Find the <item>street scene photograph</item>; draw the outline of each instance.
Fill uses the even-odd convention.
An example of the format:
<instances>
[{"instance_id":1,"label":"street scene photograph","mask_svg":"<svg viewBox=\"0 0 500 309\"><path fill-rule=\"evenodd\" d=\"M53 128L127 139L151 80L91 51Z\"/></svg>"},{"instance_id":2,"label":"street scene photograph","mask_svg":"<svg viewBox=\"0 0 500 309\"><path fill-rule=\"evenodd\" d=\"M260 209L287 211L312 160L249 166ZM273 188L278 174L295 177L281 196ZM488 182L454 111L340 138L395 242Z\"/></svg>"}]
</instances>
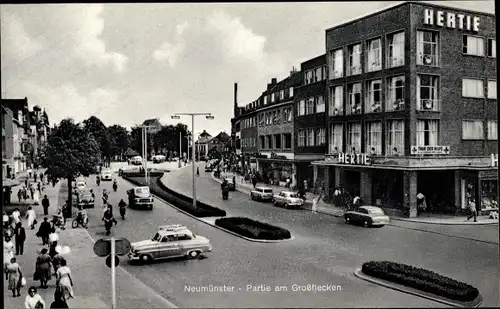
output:
<instances>
[{"instance_id":1,"label":"street scene photograph","mask_svg":"<svg viewBox=\"0 0 500 309\"><path fill-rule=\"evenodd\" d=\"M455 308L500 307L500 268L498 185L498 123L495 1L417 1L154 3L18 3L0 4L0 61L2 118L3 308Z\"/></svg>"}]
</instances>

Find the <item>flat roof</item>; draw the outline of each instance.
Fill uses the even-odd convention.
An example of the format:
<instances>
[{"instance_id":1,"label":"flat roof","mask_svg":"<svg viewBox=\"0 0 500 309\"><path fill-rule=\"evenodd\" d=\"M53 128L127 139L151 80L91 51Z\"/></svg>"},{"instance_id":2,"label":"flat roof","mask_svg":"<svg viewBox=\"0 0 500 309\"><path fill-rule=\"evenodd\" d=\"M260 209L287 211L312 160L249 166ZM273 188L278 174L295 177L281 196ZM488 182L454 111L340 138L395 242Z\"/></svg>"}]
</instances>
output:
<instances>
[{"instance_id":1,"label":"flat roof","mask_svg":"<svg viewBox=\"0 0 500 309\"><path fill-rule=\"evenodd\" d=\"M422 2L412 1L406 1L401 3L391 5L387 7L374 12L363 15L350 19L339 24L326 29L325 32L327 32L335 29L340 28L352 23L356 22L360 20L369 18L388 11L407 5L411 5L412 4L416 5L432 7L433 8L446 9L464 12L480 15L490 16L491 17L496 18L495 14L488 13L479 11L475 11L451 6L447 6L439 5L421 1Z\"/></svg>"}]
</instances>

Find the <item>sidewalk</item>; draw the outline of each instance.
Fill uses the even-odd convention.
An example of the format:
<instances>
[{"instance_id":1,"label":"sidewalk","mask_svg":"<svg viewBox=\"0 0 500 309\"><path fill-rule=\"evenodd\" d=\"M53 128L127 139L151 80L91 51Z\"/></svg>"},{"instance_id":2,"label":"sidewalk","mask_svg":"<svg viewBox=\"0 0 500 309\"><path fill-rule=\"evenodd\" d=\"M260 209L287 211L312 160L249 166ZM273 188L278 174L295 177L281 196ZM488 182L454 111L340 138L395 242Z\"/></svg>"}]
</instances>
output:
<instances>
[{"instance_id":1,"label":"sidewalk","mask_svg":"<svg viewBox=\"0 0 500 309\"><path fill-rule=\"evenodd\" d=\"M499 224L499 219L491 219L487 216L477 216L477 222L473 222L473 220L468 221L466 216L438 215L440 214L422 215L416 218L407 218L395 213L390 215L391 220L404 221L429 224L454 225L478 225ZM317 205L317 212L339 217L343 217L344 209L335 206L331 204L327 204L320 200ZM235 175L236 179L236 190L249 195L254 186L251 183L242 181L243 177L239 175ZM312 200L315 196L313 193L307 192L306 195L306 201L304 207L306 209L311 210ZM275 192L286 190L286 188L273 185L265 185L266 187L270 187ZM234 173L221 173L222 178L223 177L233 178ZM212 179L221 184L222 180L217 178L211 173Z\"/></svg>"}]
</instances>

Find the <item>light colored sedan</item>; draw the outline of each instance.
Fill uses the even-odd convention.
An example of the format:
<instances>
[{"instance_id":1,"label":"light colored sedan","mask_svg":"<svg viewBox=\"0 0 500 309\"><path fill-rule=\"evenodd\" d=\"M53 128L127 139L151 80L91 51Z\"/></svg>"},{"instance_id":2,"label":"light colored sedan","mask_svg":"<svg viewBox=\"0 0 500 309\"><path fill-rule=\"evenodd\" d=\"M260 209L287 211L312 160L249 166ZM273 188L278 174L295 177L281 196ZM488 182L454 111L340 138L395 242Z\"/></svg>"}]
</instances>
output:
<instances>
[{"instance_id":1,"label":"light colored sedan","mask_svg":"<svg viewBox=\"0 0 500 309\"><path fill-rule=\"evenodd\" d=\"M373 226L377 226L381 227L385 225L390 223L390 219L384 212L381 208L373 206L360 206L354 210L346 212L344 215L345 222L348 224L361 224L366 227Z\"/></svg>"},{"instance_id":2,"label":"light colored sedan","mask_svg":"<svg viewBox=\"0 0 500 309\"><path fill-rule=\"evenodd\" d=\"M267 200L268 201L273 200L273 192L272 188L266 187L261 187L259 186L257 187L251 191L250 195L252 200L256 200L263 201Z\"/></svg>"},{"instance_id":3,"label":"light colored sedan","mask_svg":"<svg viewBox=\"0 0 500 309\"><path fill-rule=\"evenodd\" d=\"M275 206L281 205L285 208L299 208L303 206L304 202L304 200L300 198L296 192L286 191L282 191L273 196L273 202Z\"/></svg>"}]
</instances>

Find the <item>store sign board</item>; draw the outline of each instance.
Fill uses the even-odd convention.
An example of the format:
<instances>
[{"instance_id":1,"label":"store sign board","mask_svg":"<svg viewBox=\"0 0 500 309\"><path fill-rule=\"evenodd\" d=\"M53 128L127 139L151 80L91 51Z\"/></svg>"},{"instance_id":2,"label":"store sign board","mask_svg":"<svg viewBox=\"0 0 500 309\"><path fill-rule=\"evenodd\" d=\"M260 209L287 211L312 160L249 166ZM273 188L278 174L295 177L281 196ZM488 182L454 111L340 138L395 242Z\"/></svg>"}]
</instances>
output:
<instances>
[{"instance_id":1,"label":"store sign board","mask_svg":"<svg viewBox=\"0 0 500 309\"><path fill-rule=\"evenodd\" d=\"M341 164L360 165L371 165L371 157L366 154L360 153L362 154L350 153L339 153L335 154L327 154L325 157L325 161L328 162L332 162Z\"/></svg>"},{"instance_id":2,"label":"store sign board","mask_svg":"<svg viewBox=\"0 0 500 309\"><path fill-rule=\"evenodd\" d=\"M452 29L459 28L457 29L478 32L479 32L480 18L476 16L472 16L464 14L457 14L450 12L439 11L435 11L431 9L424 9L424 24L429 25L435 25L440 27L444 27Z\"/></svg>"},{"instance_id":3,"label":"store sign board","mask_svg":"<svg viewBox=\"0 0 500 309\"><path fill-rule=\"evenodd\" d=\"M414 155L422 155L426 154L431 155L448 155L450 152L450 146L437 146L439 145L433 146L413 146L415 145L411 146L411 154Z\"/></svg>"}]
</instances>

